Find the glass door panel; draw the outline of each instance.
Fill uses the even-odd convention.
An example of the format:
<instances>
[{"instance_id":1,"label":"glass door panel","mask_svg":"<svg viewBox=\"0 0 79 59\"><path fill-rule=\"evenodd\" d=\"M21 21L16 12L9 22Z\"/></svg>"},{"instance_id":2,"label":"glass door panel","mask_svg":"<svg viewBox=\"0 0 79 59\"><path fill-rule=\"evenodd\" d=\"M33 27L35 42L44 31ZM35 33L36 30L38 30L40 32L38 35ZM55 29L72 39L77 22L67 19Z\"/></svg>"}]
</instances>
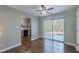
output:
<instances>
[{"instance_id":1,"label":"glass door panel","mask_svg":"<svg viewBox=\"0 0 79 59\"><path fill-rule=\"evenodd\" d=\"M49 39L51 39L59 41L64 41L64 18L60 19L50 20L44 20L43 23L43 37Z\"/></svg>"},{"instance_id":2,"label":"glass door panel","mask_svg":"<svg viewBox=\"0 0 79 59\"><path fill-rule=\"evenodd\" d=\"M62 41L64 41L64 19L57 19L53 20L53 40Z\"/></svg>"},{"instance_id":3,"label":"glass door panel","mask_svg":"<svg viewBox=\"0 0 79 59\"><path fill-rule=\"evenodd\" d=\"M52 29L53 31L52 24L52 20L44 20L43 27L43 31L44 33L43 34L44 38L51 39L53 39L52 34Z\"/></svg>"}]
</instances>

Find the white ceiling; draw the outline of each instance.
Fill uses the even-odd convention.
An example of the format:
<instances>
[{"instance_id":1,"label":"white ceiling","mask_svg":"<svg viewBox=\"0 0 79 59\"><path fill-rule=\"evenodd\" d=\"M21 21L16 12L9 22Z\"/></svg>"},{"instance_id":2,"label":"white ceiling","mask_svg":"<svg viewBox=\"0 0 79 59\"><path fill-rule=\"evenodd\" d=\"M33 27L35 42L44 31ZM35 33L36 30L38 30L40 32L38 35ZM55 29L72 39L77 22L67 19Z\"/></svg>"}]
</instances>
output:
<instances>
[{"instance_id":1,"label":"white ceiling","mask_svg":"<svg viewBox=\"0 0 79 59\"><path fill-rule=\"evenodd\" d=\"M40 8L40 5L39 5L8 5L8 7L10 7L24 12L34 16L41 17L43 16L39 13L42 13L39 11L35 11L42 8ZM77 6L71 5L47 5L47 8L53 7L55 9L48 11L51 12L54 14L58 13L72 9L76 7Z\"/></svg>"}]
</instances>

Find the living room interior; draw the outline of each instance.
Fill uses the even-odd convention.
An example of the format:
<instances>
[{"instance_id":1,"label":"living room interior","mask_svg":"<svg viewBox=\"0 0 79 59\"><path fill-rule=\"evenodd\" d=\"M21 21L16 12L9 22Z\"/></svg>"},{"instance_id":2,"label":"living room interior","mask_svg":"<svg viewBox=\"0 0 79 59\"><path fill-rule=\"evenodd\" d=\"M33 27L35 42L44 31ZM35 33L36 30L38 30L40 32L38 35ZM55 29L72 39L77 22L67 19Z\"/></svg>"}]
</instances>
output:
<instances>
[{"instance_id":1,"label":"living room interior","mask_svg":"<svg viewBox=\"0 0 79 59\"><path fill-rule=\"evenodd\" d=\"M78 53L79 49L79 6L77 5L4 5L0 6L0 52L3 53Z\"/></svg>"}]
</instances>

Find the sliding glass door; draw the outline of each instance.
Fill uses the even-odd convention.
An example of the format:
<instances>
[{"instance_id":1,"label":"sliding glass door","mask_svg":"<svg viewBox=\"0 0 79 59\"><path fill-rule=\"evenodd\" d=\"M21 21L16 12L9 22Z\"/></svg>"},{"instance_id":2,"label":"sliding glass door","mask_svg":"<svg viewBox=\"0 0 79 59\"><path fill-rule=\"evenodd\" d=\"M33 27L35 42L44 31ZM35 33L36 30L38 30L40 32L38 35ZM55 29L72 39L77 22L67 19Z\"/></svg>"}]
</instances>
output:
<instances>
[{"instance_id":1,"label":"sliding glass door","mask_svg":"<svg viewBox=\"0 0 79 59\"><path fill-rule=\"evenodd\" d=\"M50 40L63 41L64 41L64 18L59 19L49 20L44 20L43 23L43 37L49 39Z\"/></svg>"},{"instance_id":2,"label":"sliding glass door","mask_svg":"<svg viewBox=\"0 0 79 59\"><path fill-rule=\"evenodd\" d=\"M64 19L62 17L61 19L57 19L53 20L53 26L52 24L53 28L53 40L62 41L64 41Z\"/></svg>"},{"instance_id":3,"label":"sliding glass door","mask_svg":"<svg viewBox=\"0 0 79 59\"><path fill-rule=\"evenodd\" d=\"M48 39L52 39L53 38L52 35L53 34L52 31L53 30L52 25L52 23L53 25L52 20L44 20L43 23L43 37Z\"/></svg>"}]
</instances>

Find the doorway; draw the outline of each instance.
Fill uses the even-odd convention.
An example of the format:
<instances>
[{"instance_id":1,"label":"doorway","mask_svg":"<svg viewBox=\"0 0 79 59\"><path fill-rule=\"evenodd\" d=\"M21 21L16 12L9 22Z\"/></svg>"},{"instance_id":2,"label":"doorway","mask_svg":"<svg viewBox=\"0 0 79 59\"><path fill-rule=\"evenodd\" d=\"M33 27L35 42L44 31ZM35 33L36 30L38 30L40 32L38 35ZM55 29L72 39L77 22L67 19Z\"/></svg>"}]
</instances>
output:
<instances>
[{"instance_id":1,"label":"doorway","mask_svg":"<svg viewBox=\"0 0 79 59\"><path fill-rule=\"evenodd\" d=\"M43 37L49 39L50 40L54 40L64 42L64 18L59 18L61 19L48 20L44 20L43 23Z\"/></svg>"},{"instance_id":2,"label":"doorway","mask_svg":"<svg viewBox=\"0 0 79 59\"><path fill-rule=\"evenodd\" d=\"M61 41L64 42L64 19L62 18L58 19L53 20L53 40Z\"/></svg>"},{"instance_id":3,"label":"doorway","mask_svg":"<svg viewBox=\"0 0 79 59\"><path fill-rule=\"evenodd\" d=\"M21 22L21 39L22 47L23 47L26 49L30 49L31 45L31 18L29 17L22 17ZM24 46L25 46L26 47L24 47Z\"/></svg>"}]
</instances>

